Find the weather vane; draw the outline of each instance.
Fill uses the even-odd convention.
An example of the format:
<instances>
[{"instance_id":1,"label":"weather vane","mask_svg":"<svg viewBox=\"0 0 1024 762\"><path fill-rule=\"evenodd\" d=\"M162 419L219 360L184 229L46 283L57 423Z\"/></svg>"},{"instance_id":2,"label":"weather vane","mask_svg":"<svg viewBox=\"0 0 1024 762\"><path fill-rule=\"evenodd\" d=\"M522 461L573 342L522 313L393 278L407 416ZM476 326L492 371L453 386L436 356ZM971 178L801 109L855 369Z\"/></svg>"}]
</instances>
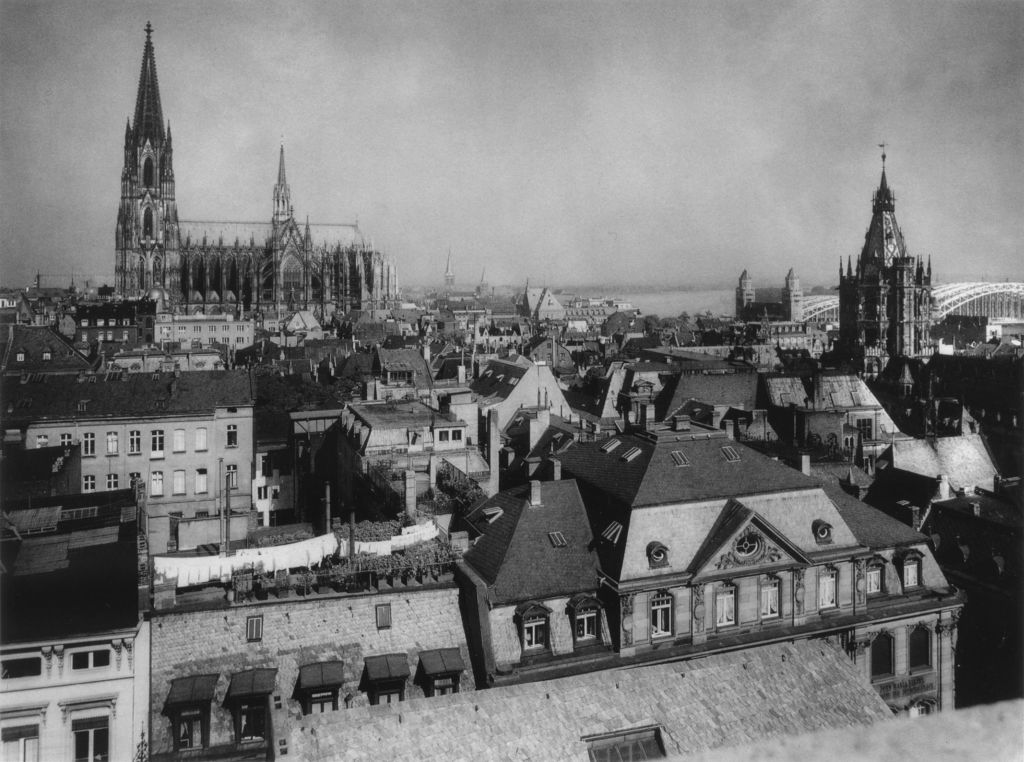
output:
<instances>
[{"instance_id":1,"label":"weather vane","mask_svg":"<svg viewBox=\"0 0 1024 762\"><path fill-rule=\"evenodd\" d=\"M886 159L886 155L885 150L887 145L884 141L878 145L882 150L882 155L883 169Z\"/></svg>"}]
</instances>

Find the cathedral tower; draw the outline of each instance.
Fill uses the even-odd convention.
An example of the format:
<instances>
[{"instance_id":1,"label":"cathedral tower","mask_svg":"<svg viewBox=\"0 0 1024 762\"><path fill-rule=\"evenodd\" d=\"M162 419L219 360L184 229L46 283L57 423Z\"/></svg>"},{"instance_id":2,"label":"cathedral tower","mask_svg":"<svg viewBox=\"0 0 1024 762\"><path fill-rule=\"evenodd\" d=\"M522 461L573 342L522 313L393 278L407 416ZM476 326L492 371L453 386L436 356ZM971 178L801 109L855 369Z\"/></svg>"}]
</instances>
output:
<instances>
[{"instance_id":1,"label":"cathedral tower","mask_svg":"<svg viewBox=\"0 0 1024 762\"><path fill-rule=\"evenodd\" d=\"M896 220L894 195L888 185L885 169L885 156L883 151L881 180L873 199L871 220L862 250L855 267L848 261L845 275L840 264L840 342L843 353L853 358L911 356L921 355L927 351L931 321L931 268L908 254L902 233Z\"/></svg>"},{"instance_id":2,"label":"cathedral tower","mask_svg":"<svg viewBox=\"0 0 1024 762\"><path fill-rule=\"evenodd\" d=\"M782 303L785 319L791 321L798 322L802 322L803 318L803 306L802 308L803 295L799 279L794 273L793 268L790 268L785 280L785 284L782 290Z\"/></svg>"},{"instance_id":3,"label":"cathedral tower","mask_svg":"<svg viewBox=\"0 0 1024 762\"><path fill-rule=\"evenodd\" d=\"M748 274L747 270L744 270L740 276L735 294L736 319L743 319L746 307L755 301L756 293L754 288L752 279Z\"/></svg>"},{"instance_id":4,"label":"cathedral tower","mask_svg":"<svg viewBox=\"0 0 1024 762\"><path fill-rule=\"evenodd\" d=\"M173 297L179 290L180 266L178 259L178 220L175 199L171 130L169 124L164 125L158 84L151 25L147 22L145 41L134 116L126 126L124 146L124 164L121 177L121 199L115 236L116 256L115 269L116 289L122 295L132 297L142 295L154 289L161 289Z\"/></svg>"}]
</instances>

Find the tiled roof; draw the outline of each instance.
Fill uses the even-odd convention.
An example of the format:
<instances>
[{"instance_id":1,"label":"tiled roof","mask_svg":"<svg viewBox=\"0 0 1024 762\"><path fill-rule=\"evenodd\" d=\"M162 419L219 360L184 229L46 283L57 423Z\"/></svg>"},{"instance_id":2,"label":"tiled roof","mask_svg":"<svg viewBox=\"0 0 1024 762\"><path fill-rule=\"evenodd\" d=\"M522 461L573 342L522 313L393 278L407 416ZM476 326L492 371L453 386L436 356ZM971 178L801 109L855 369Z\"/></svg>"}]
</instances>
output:
<instances>
[{"instance_id":1,"label":"tiled roof","mask_svg":"<svg viewBox=\"0 0 1024 762\"><path fill-rule=\"evenodd\" d=\"M19 378L4 379L3 398L8 405L5 421L12 422L54 419L91 419L109 417L148 416L212 411L217 407L233 406L242 407L254 405L254 390L249 373L244 370L182 372L177 378L173 373L117 373L80 377L65 375L45 377L22 383Z\"/></svg>"},{"instance_id":2,"label":"tiled roof","mask_svg":"<svg viewBox=\"0 0 1024 762\"><path fill-rule=\"evenodd\" d=\"M304 716L288 740L291 753L308 762L335 760L440 760L463 759L540 760L588 760L586 737L657 725L666 751L672 758L721 747L758 742L795 733L889 721L893 717L885 703L843 652L821 641L807 640L625 670L608 670L535 683L350 710L342 718L329 714Z\"/></svg>"},{"instance_id":3,"label":"tiled roof","mask_svg":"<svg viewBox=\"0 0 1024 762\"><path fill-rule=\"evenodd\" d=\"M978 486L991 489L993 484L993 478L998 472L981 436L977 434L965 434L957 437L941 437L930 440L922 439L897 440L893 442L890 453L884 454L881 459L890 461L898 469L932 477L946 475L953 490Z\"/></svg>"},{"instance_id":4,"label":"tiled roof","mask_svg":"<svg viewBox=\"0 0 1024 762\"><path fill-rule=\"evenodd\" d=\"M667 382L664 388L655 401L655 414L659 420L668 419L690 399L713 405L733 407L748 410L756 409L758 377L754 372L722 375L679 374Z\"/></svg>"},{"instance_id":5,"label":"tiled roof","mask_svg":"<svg viewBox=\"0 0 1024 762\"><path fill-rule=\"evenodd\" d=\"M597 556L591 547L593 539L581 497L574 480L541 482L541 505L529 505L530 484L503 492L474 507L468 520L484 533L464 555L464 559L493 589L495 603L509 603L597 589ZM487 516L495 508L502 512L493 522L488 522ZM556 532L561 533L561 538L552 539L549 535Z\"/></svg>"}]
</instances>

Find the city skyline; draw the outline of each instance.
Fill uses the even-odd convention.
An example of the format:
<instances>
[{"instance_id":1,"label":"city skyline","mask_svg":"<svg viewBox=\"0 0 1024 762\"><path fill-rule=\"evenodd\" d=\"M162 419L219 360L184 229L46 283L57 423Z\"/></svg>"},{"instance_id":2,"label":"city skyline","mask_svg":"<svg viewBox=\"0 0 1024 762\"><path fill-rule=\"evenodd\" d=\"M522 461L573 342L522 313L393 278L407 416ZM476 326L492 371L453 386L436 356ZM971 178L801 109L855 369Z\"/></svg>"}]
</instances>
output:
<instances>
[{"instance_id":1,"label":"city skyline","mask_svg":"<svg viewBox=\"0 0 1024 762\"><path fill-rule=\"evenodd\" d=\"M474 285L486 267L488 282L617 282L726 286L746 267L767 287L792 266L807 286L834 282L839 259L859 253L881 167L877 143L888 143L888 174L911 255L932 256L937 281L1017 278L1024 201L1021 33L1024 8L1016 3L859 5L651 4L486 4L467 9L453 4L260 4L258 13L239 15L237 4L135 5L24 3L0 6L0 105L4 251L0 273L2 285L24 286L37 272L112 276L124 119L132 114L146 21L152 21L164 116L173 127L178 206L181 219L269 220L278 146L284 142L296 216L317 223L358 221L366 236L398 261L399 285L440 285L449 247L460 286Z\"/></svg>"}]
</instances>

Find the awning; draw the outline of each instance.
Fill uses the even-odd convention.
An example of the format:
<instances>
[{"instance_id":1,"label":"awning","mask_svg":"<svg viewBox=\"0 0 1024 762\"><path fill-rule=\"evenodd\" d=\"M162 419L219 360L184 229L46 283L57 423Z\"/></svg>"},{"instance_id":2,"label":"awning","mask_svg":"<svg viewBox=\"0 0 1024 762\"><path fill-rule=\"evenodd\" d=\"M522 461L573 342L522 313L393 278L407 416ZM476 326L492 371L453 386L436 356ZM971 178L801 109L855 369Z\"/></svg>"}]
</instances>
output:
<instances>
[{"instance_id":1,"label":"awning","mask_svg":"<svg viewBox=\"0 0 1024 762\"><path fill-rule=\"evenodd\" d=\"M335 688L341 686L344 682L344 664L340 661L327 661L310 664L300 667L297 687L301 690L314 690L326 688Z\"/></svg>"},{"instance_id":2,"label":"awning","mask_svg":"<svg viewBox=\"0 0 1024 762\"><path fill-rule=\"evenodd\" d=\"M177 705L208 702L213 699L215 688L219 678L218 674L208 674L178 678L173 680L165 702L166 707Z\"/></svg>"},{"instance_id":3,"label":"awning","mask_svg":"<svg viewBox=\"0 0 1024 762\"><path fill-rule=\"evenodd\" d=\"M270 668L265 669L255 669L237 673L232 676L226 699L237 699L266 696L274 691L277 670Z\"/></svg>"},{"instance_id":4,"label":"awning","mask_svg":"<svg viewBox=\"0 0 1024 762\"><path fill-rule=\"evenodd\" d=\"M465 665L459 648L444 648L420 652L419 659L424 672L427 676L432 676L465 671Z\"/></svg>"},{"instance_id":5,"label":"awning","mask_svg":"<svg viewBox=\"0 0 1024 762\"><path fill-rule=\"evenodd\" d=\"M366 657L364 661L368 680L372 681L381 680L404 679L409 677L410 673L407 656L401 653Z\"/></svg>"}]
</instances>

